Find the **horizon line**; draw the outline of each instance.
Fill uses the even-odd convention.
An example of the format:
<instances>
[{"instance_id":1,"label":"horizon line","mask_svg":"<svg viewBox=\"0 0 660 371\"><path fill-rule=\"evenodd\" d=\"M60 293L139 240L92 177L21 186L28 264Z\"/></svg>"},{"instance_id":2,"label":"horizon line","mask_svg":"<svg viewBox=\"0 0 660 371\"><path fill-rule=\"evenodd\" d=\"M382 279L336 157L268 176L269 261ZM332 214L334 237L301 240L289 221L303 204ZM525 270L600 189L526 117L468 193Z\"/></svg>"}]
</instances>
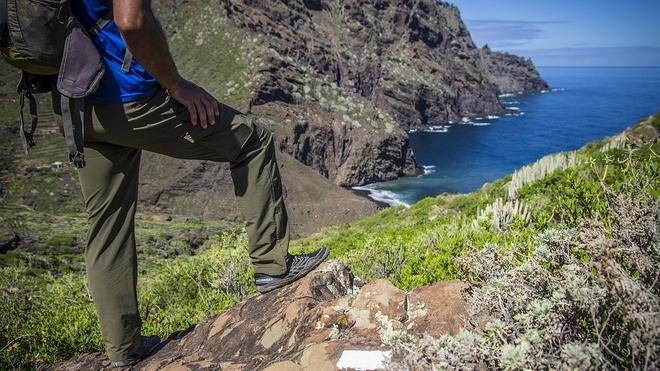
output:
<instances>
[{"instance_id":1,"label":"horizon line","mask_svg":"<svg viewBox=\"0 0 660 371\"><path fill-rule=\"evenodd\" d=\"M536 65L537 68L547 67L562 68L660 68L660 65Z\"/></svg>"}]
</instances>

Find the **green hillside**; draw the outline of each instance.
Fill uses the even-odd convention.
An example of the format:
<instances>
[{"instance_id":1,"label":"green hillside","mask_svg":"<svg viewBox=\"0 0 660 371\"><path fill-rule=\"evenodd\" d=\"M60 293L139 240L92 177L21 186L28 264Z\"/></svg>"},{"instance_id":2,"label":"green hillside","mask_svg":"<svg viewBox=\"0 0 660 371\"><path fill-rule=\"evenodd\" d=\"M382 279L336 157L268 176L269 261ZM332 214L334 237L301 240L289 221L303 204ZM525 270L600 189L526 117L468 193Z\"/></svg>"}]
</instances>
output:
<instances>
[{"instance_id":1,"label":"green hillside","mask_svg":"<svg viewBox=\"0 0 660 371\"><path fill-rule=\"evenodd\" d=\"M642 331L647 324L644 310L657 310L658 224L657 208L660 194L660 145L657 141L660 116L656 116L613 138L591 143L577 151L549 156L473 193L426 198L409 208L395 207L353 223L329 228L293 243L294 250L309 250L321 245L330 246L334 258L345 259L362 280L384 277L405 290L440 280L459 278L485 283L470 298L472 310L488 303L496 292L510 320L501 320L487 310L484 315L492 319L486 333L476 328L465 337L441 339L436 343L406 345L411 361L447 363L448 350L463 357L458 365L482 364L502 367L551 365L565 353L590 351L601 365L628 366L649 356L657 363L657 354L639 354L630 349L647 349L659 328ZM36 246L0 254L0 328L0 368L34 368L102 348L96 317L85 287L81 246L85 219L74 206L35 210L25 204L29 193L4 202L0 219L16 231L30 231ZM167 336L220 312L253 292L245 235L240 226L222 222L212 223L142 216L138 221L141 251L139 292L145 332ZM557 291L547 287L531 294L517 281L522 292L496 291L510 288L514 278L548 280L569 265L575 278L570 283L552 282L564 288L564 304L576 306L572 318L562 317L566 308L552 307ZM527 338L519 333L533 322L544 331L560 322L572 329L567 339L578 345L567 350L552 344L558 340L549 333ZM49 170L9 181L8 189L20 195L20 189L31 189L33 180L46 187L48 178L62 177ZM623 276L629 284L642 290L638 302L621 304L625 294L607 285ZM606 293L595 297L599 307L590 312L578 304L580 299L570 295L599 286ZM609 251L597 250L590 242L597 241L628 241L626 246L616 245ZM609 353L601 357L603 339L610 341ZM625 332L612 321L601 323L603 315L617 319ZM534 314L518 300L540 306ZM532 264L540 272L516 271ZM477 355L467 342L484 347ZM631 308L637 311L641 319L629 317ZM620 270L615 278L608 271L612 266ZM656 301L648 308L648 298Z\"/></svg>"}]
</instances>

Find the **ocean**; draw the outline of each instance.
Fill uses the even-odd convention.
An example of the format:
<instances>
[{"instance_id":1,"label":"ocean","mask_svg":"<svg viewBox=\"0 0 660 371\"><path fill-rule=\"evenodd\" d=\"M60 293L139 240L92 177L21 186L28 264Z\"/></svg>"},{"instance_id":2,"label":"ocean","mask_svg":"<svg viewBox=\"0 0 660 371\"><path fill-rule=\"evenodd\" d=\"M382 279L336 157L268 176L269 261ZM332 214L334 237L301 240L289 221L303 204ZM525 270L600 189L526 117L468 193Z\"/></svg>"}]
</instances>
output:
<instances>
[{"instance_id":1,"label":"ocean","mask_svg":"<svg viewBox=\"0 0 660 371\"><path fill-rule=\"evenodd\" d=\"M509 95L501 98L509 113L500 117L485 117L434 128L432 132L410 132L411 145L418 163L424 167L426 174L415 177L406 177L392 181L372 184L355 189L369 192L370 198L392 205L409 205L423 198L444 193L467 193L478 189L485 183L494 181L550 153L576 149L593 140L616 134L652 114L660 112L660 67L538 67L539 72L552 88L548 91L531 95Z\"/></svg>"}]
</instances>

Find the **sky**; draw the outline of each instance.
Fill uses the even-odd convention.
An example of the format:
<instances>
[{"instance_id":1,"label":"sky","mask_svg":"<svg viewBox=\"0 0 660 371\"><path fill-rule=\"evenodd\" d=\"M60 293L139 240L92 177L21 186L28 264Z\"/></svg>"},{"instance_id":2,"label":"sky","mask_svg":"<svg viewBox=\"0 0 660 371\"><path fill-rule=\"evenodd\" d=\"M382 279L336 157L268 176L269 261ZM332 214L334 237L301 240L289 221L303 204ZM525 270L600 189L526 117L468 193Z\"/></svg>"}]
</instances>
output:
<instances>
[{"instance_id":1,"label":"sky","mask_svg":"<svg viewBox=\"0 0 660 371\"><path fill-rule=\"evenodd\" d=\"M491 49L505 51L531 58L537 66L660 66L660 0L452 0L448 1L458 6L475 43L480 47L487 43Z\"/></svg>"}]
</instances>

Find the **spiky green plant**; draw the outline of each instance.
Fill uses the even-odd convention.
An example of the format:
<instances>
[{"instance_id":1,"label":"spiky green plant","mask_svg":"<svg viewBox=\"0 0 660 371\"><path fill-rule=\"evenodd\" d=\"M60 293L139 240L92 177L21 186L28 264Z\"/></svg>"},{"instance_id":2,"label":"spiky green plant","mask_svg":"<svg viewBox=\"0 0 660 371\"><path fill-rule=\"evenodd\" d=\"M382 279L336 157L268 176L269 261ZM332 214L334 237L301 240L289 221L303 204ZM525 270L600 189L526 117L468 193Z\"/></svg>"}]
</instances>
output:
<instances>
[{"instance_id":1,"label":"spiky green plant","mask_svg":"<svg viewBox=\"0 0 660 371\"><path fill-rule=\"evenodd\" d=\"M508 187L508 196L511 201L517 198L517 191L521 189L524 185L529 184L541 179L558 170L563 170L577 165L579 161L575 151L565 152L549 155L542 158L530 165L525 166L515 172L514 173Z\"/></svg>"},{"instance_id":2,"label":"spiky green plant","mask_svg":"<svg viewBox=\"0 0 660 371\"><path fill-rule=\"evenodd\" d=\"M488 205L477 213L477 216L473 222L473 227L477 227L484 222L489 222L494 230L501 232L507 230L515 220L515 218L519 218L523 221L525 225L529 224L531 218L531 214L528 206L521 200L505 200L502 198L498 198L493 203Z\"/></svg>"}]
</instances>

